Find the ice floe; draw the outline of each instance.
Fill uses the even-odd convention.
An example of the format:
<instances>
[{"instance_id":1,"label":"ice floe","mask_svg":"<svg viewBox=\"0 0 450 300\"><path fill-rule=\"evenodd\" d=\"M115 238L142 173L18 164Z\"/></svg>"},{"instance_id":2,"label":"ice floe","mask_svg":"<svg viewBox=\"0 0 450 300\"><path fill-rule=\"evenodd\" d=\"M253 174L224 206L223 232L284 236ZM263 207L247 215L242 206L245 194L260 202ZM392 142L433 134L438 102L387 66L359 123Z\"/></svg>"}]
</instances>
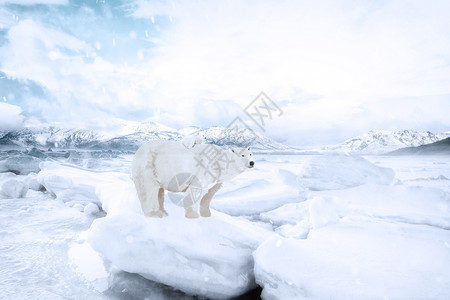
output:
<instances>
[{"instance_id":1,"label":"ice floe","mask_svg":"<svg viewBox=\"0 0 450 300\"><path fill-rule=\"evenodd\" d=\"M392 169L380 167L372 163L361 157L341 154L316 155L305 163L298 174L298 184L302 187L312 190L332 190L349 188L369 183L382 184L389 184L393 181L395 173Z\"/></svg>"},{"instance_id":2,"label":"ice floe","mask_svg":"<svg viewBox=\"0 0 450 300\"><path fill-rule=\"evenodd\" d=\"M450 235L449 231L434 227L397 223L361 218L346 218L336 223L310 232L307 239L290 239L275 235L263 243L255 253L255 274L257 283L263 287L262 299L448 299L450 295L450 269L448 265L450 258Z\"/></svg>"},{"instance_id":3,"label":"ice floe","mask_svg":"<svg viewBox=\"0 0 450 300\"><path fill-rule=\"evenodd\" d=\"M3 169L3 172L7 171L22 175L26 175L32 172L38 173L40 170L39 164L41 163L41 160L35 157L27 155L19 155L17 156L8 157L8 158L1 162L2 165L0 169Z\"/></svg>"},{"instance_id":4,"label":"ice floe","mask_svg":"<svg viewBox=\"0 0 450 300\"><path fill-rule=\"evenodd\" d=\"M1 186L1 190L2 194L9 198L24 198L27 194L29 188L27 184L22 181L20 181L16 179L10 179L5 181L4 181Z\"/></svg>"}]
</instances>

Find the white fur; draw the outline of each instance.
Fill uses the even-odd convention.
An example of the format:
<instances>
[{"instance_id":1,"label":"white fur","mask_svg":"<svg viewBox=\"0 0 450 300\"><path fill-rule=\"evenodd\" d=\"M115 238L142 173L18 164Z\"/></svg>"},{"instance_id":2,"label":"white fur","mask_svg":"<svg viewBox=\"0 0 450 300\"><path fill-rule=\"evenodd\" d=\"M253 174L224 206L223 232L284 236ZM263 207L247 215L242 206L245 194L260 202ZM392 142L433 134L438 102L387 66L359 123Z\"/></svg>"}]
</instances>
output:
<instances>
[{"instance_id":1,"label":"white fur","mask_svg":"<svg viewBox=\"0 0 450 300\"><path fill-rule=\"evenodd\" d=\"M198 144L188 150L181 142L165 141L151 141L140 147L135 154L132 166L132 175L144 214L151 217L162 217L168 215L163 206L164 196L164 190L189 193L191 188L197 188L188 181L176 188L169 184L177 174L191 174L200 181L202 193L201 200L189 206L185 206L186 217L193 218L198 217L198 205L200 205L200 214L206 217L210 216L209 204L212 197L220 188L223 182L238 175L247 169L253 167L253 157L249 147L236 149L225 150L215 145L207 144ZM212 160L213 156L217 159Z\"/></svg>"},{"instance_id":2,"label":"white fur","mask_svg":"<svg viewBox=\"0 0 450 300\"><path fill-rule=\"evenodd\" d=\"M189 149L194 147L194 146L198 144L202 144L206 137L203 135L191 135L187 136L182 139L182 143L185 147Z\"/></svg>"}]
</instances>

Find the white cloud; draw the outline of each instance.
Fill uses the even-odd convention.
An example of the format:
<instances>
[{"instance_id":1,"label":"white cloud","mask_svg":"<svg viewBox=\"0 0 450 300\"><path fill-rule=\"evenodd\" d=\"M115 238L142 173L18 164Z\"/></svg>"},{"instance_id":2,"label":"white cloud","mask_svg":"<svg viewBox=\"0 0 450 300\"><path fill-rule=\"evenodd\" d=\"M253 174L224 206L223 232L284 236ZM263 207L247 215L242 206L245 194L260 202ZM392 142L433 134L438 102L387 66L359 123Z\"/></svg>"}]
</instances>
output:
<instances>
[{"instance_id":1,"label":"white cloud","mask_svg":"<svg viewBox=\"0 0 450 300\"><path fill-rule=\"evenodd\" d=\"M46 27L39 23L32 20L23 20L9 30L8 35L9 43L0 50L0 54L2 58L2 71L12 78L31 80L38 83L48 90L53 99L31 99L34 105L41 106L44 118L60 122L85 122L86 118L98 116L99 111L117 113L124 109L145 109L150 102L146 102L145 92L152 88L151 82L146 81L147 70L123 66L116 66L97 56L94 47L85 42L63 32Z\"/></svg>"},{"instance_id":2,"label":"white cloud","mask_svg":"<svg viewBox=\"0 0 450 300\"><path fill-rule=\"evenodd\" d=\"M308 117L314 125L317 118L340 122L341 111L352 112L381 99L426 96L450 93L448 81L450 77L450 1L436 1L431 4L420 1L411 1L406 5L397 1L391 1L375 4L371 1L353 2L351 6L348 1L268 1L256 3L247 1L220 1L204 2L194 5L188 1L171 2L163 9L159 3L155 9L149 1L138 1L134 16L148 18L159 13L173 16L174 23L160 39L152 66L160 81L175 87L177 92L190 98L208 95L211 99L220 98L232 99L244 105L263 89L276 100L290 99L303 111L305 107L301 98L296 98L296 91L300 90L323 99L318 103L310 103L305 109L315 114Z\"/></svg>"},{"instance_id":3,"label":"white cloud","mask_svg":"<svg viewBox=\"0 0 450 300\"><path fill-rule=\"evenodd\" d=\"M410 1L407 6L394 1L379 3L370 2L324 1L317 2L266 1L256 4L248 1L202 2L195 5L188 1L161 2L135 1L133 16L150 20L156 16L172 16L173 22L155 42L156 46L151 52L152 59L144 64L149 71L148 77L156 85L151 94L173 105L173 111L160 114L162 121L170 119L178 109L189 115L210 113L211 117L202 119L204 125L214 125L212 121L223 122L223 118L215 116L214 110L201 110L200 99L220 101L226 98L244 107L263 89L273 100L283 103L284 116L269 125L267 132L275 138L301 144L303 139L323 142L327 139L335 142L374 128L415 128L437 130L450 125L450 121L441 118L444 102L432 102L440 108L432 112L424 107L437 94L448 100L450 93L450 54L449 2L437 1L432 5L418 1ZM413 121L417 116L417 111L423 111L422 117ZM421 100L410 101L411 96ZM320 134L324 139L315 137Z\"/></svg>"},{"instance_id":4,"label":"white cloud","mask_svg":"<svg viewBox=\"0 0 450 300\"><path fill-rule=\"evenodd\" d=\"M23 124L23 116L21 115L22 111L22 110L19 106L13 105L6 103L0 102L0 130L4 130L17 129L21 128Z\"/></svg>"},{"instance_id":5,"label":"white cloud","mask_svg":"<svg viewBox=\"0 0 450 300\"><path fill-rule=\"evenodd\" d=\"M195 5L188 1L170 2L165 9L152 6L153 2L139 1L135 16L147 18L159 12L174 15L175 22L161 39L157 65L160 74L187 89L200 88L233 95L244 93L252 95L258 89L277 90L281 95L290 96L291 87L298 87L312 94L328 95L385 97L449 92L450 88L446 85L433 84L435 77L444 78L450 70L447 66L439 66L438 57L450 48L446 18L448 14L443 8L449 6L441 1L441 10L426 10L428 4L416 4L410 9L389 2L386 6L371 10L367 2L355 3L355 8L343 7L344 1L297 2L267 1L259 5L247 1L205 2ZM424 80L412 85L411 80L428 70L438 67L442 70L433 70L433 76L427 75ZM417 10L423 12L420 16L413 13ZM431 20L435 26L429 25Z\"/></svg>"},{"instance_id":6,"label":"white cloud","mask_svg":"<svg viewBox=\"0 0 450 300\"><path fill-rule=\"evenodd\" d=\"M64 5L68 4L68 0L0 0L0 4L8 4L27 5Z\"/></svg>"},{"instance_id":7,"label":"white cloud","mask_svg":"<svg viewBox=\"0 0 450 300\"><path fill-rule=\"evenodd\" d=\"M8 23L8 42L0 48L1 70L10 77L31 80L44 87L51 99L33 99L28 102L40 107L45 119L60 122L84 123L88 120L102 122L111 115L116 117L125 114L131 119L153 118L171 126L210 125L227 125L260 91L264 91L286 111L281 118L271 123L266 132L279 139L298 142L307 135L325 134L330 137L349 137L358 130L403 126L422 127L426 124L436 129L450 124L441 114L450 94L450 2L437 0L432 3L388 1L254 1L150 1L138 0L122 6L134 19L115 17L117 22L131 22L120 32L110 22L114 42L108 43L99 35L104 33L91 26L83 28L83 15L88 15L91 24L104 22L101 15L97 15L94 7L81 7L77 18L59 19L50 25L33 17ZM103 55L105 50L114 56L132 57L129 63L117 63ZM117 8L109 9L108 25ZM426 102L438 105L437 109L428 109ZM100 7L108 11L108 2ZM60 28L57 22L69 22ZM439 94L443 100L431 100ZM89 32L84 36L74 32Z\"/></svg>"}]
</instances>

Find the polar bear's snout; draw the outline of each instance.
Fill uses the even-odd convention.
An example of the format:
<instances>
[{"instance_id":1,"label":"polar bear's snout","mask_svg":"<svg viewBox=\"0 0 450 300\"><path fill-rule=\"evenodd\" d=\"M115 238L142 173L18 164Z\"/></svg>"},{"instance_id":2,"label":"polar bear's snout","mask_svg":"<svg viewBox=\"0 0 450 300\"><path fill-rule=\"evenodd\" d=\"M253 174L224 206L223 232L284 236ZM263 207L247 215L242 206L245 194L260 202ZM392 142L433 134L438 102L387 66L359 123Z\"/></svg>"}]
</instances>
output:
<instances>
[{"instance_id":1,"label":"polar bear's snout","mask_svg":"<svg viewBox=\"0 0 450 300\"><path fill-rule=\"evenodd\" d=\"M241 162L242 163L241 167L253 168L255 164L253 155L251 151L251 147L246 147L248 148L231 148L231 150L238 158Z\"/></svg>"}]
</instances>

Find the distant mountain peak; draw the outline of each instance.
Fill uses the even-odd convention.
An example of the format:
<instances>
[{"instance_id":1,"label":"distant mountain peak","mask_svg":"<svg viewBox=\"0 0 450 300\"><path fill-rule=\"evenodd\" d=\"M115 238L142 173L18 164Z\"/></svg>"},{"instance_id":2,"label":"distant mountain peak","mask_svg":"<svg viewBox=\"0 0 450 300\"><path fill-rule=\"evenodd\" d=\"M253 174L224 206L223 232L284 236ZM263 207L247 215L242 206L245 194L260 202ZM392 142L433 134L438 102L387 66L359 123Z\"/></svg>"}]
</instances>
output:
<instances>
[{"instance_id":1,"label":"distant mountain peak","mask_svg":"<svg viewBox=\"0 0 450 300\"><path fill-rule=\"evenodd\" d=\"M450 155L450 137L446 138L433 143L421 145L416 147L407 147L399 149L389 153L391 155L415 155L419 154L420 155Z\"/></svg>"},{"instance_id":2,"label":"distant mountain peak","mask_svg":"<svg viewBox=\"0 0 450 300\"><path fill-rule=\"evenodd\" d=\"M406 130L395 131L383 130L372 130L365 134L351 138L340 144L325 147L321 150L337 152L342 152L354 154L382 154L406 147L415 147L436 142L450 136L444 133L442 134L435 134L428 131L420 132L406 129Z\"/></svg>"}]
</instances>

